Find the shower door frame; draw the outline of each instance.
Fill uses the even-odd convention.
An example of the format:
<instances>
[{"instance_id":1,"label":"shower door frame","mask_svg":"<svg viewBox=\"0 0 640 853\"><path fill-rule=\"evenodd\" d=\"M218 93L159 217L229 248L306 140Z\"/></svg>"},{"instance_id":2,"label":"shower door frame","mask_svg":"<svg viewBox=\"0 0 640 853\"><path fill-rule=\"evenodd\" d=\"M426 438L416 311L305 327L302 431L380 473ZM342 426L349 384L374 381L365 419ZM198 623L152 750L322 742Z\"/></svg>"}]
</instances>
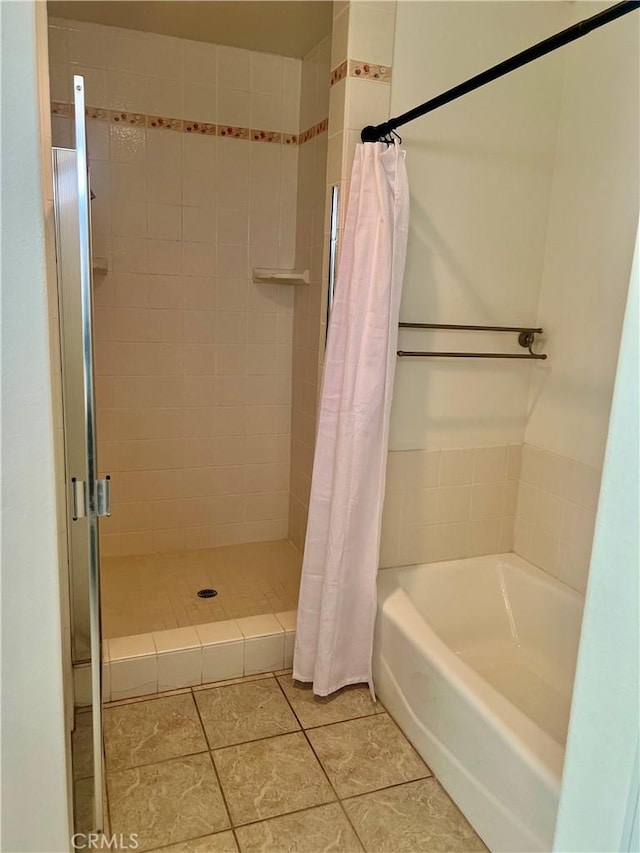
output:
<instances>
[{"instance_id":1,"label":"shower door frame","mask_svg":"<svg viewBox=\"0 0 640 853\"><path fill-rule=\"evenodd\" d=\"M53 148L54 200L61 345L70 598L73 664L90 662L93 766L93 811L92 832L104 832L103 798L104 792L102 706L102 668L98 516L110 515L109 500L109 478L98 480L93 338L92 269L90 193L86 134L84 77L77 75L73 77L75 133L75 149Z\"/></svg>"}]
</instances>

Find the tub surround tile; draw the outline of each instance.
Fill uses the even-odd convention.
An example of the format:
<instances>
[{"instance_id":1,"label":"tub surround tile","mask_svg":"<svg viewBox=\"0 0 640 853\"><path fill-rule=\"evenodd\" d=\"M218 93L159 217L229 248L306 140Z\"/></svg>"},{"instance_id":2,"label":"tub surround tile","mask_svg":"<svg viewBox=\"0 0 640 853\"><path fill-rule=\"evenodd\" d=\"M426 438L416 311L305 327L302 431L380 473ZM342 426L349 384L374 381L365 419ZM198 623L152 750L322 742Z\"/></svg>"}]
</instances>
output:
<instances>
[{"instance_id":1,"label":"tub surround tile","mask_svg":"<svg viewBox=\"0 0 640 853\"><path fill-rule=\"evenodd\" d=\"M474 456L473 483L483 483L502 482L505 478L509 449L507 445L502 445L493 447L476 448Z\"/></svg>"},{"instance_id":2,"label":"tub surround tile","mask_svg":"<svg viewBox=\"0 0 640 853\"><path fill-rule=\"evenodd\" d=\"M348 816L366 847L370 853L414 853L418 851L432 851L436 853L473 853L488 850L462 814L435 779L431 778L413 782L351 799L345 800L343 804Z\"/></svg>"},{"instance_id":3,"label":"tub surround tile","mask_svg":"<svg viewBox=\"0 0 640 853\"><path fill-rule=\"evenodd\" d=\"M302 727L306 729L330 724L356 718L383 713L384 709L380 703L373 703L368 686L356 685L345 687L327 697L320 697L313 694L312 685L294 681L291 675L284 675L277 678Z\"/></svg>"},{"instance_id":4,"label":"tub surround tile","mask_svg":"<svg viewBox=\"0 0 640 853\"><path fill-rule=\"evenodd\" d=\"M387 713L308 730L307 735L339 797L348 797L432 775L431 771L417 754Z\"/></svg>"},{"instance_id":5,"label":"tub surround tile","mask_svg":"<svg viewBox=\"0 0 640 853\"><path fill-rule=\"evenodd\" d=\"M513 550L518 554L583 594L586 589L600 483L600 473L598 469L525 443L522 454L522 471L516 498Z\"/></svg>"},{"instance_id":6,"label":"tub surround tile","mask_svg":"<svg viewBox=\"0 0 640 853\"><path fill-rule=\"evenodd\" d=\"M363 849L352 827L338 804L329 804L311 809L241 827L236 830L241 849L245 853L301 853L301 851L339 851L339 853L360 853Z\"/></svg>"},{"instance_id":7,"label":"tub surround tile","mask_svg":"<svg viewBox=\"0 0 640 853\"><path fill-rule=\"evenodd\" d=\"M107 780L111 819L113 833L138 833L141 851L148 850L170 843L179 842L228 829L230 824L214 769L209 754L201 754L110 773Z\"/></svg>"},{"instance_id":8,"label":"tub surround tile","mask_svg":"<svg viewBox=\"0 0 640 853\"><path fill-rule=\"evenodd\" d=\"M107 708L104 712L104 734L107 765L110 772L136 766L154 763L207 750L207 744L191 692L183 694L145 701L114 708Z\"/></svg>"},{"instance_id":9,"label":"tub surround tile","mask_svg":"<svg viewBox=\"0 0 640 853\"><path fill-rule=\"evenodd\" d=\"M391 451L388 457L380 559L380 568L393 566L462 558L488 553L488 549L500 550L499 544L512 542L516 498L522 445L506 445L435 450Z\"/></svg>"},{"instance_id":10,"label":"tub surround tile","mask_svg":"<svg viewBox=\"0 0 640 853\"><path fill-rule=\"evenodd\" d=\"M228 830L215 834L197 838L163 847L157 851L153 851L153 853L239 853L239 849L236 843L234 835L232 831Z\"/></svg>"},{"instance_id":11,"label":"tub surround tile","mask_svg":"<svg viewBox=\"0 0 640 853\"><path fill-rule=\"evenodd\" d=\"M296 731L299 726L275 679L269 678L258 681L199 691L194 695L205 730L210 748L214 749Z\"/></svg>"},{"instance_id":12,"label":"tub surround tile","mask_svg":"<svg viewBox=\"0 0 640 853\"><path fill-rule=\"evenodd\" d=\"M212 753L234 824L243 824L307 808L334 800L335 796L314 754L302 733L295 733L216 750Z\"/></svg>"},{"instance_id":13,"label":"tub surround tile","mask_svg":"<svg viewBox=\"0 0 640 853\"><path fill-rule=\"evenodd\" d=\"M473 449L462 449L458 450L443 450L440 455L440 463L439 482L440 486L447 486L462 485L471 483L473 476L474 454Z\"/></svg>"}]
</instances>

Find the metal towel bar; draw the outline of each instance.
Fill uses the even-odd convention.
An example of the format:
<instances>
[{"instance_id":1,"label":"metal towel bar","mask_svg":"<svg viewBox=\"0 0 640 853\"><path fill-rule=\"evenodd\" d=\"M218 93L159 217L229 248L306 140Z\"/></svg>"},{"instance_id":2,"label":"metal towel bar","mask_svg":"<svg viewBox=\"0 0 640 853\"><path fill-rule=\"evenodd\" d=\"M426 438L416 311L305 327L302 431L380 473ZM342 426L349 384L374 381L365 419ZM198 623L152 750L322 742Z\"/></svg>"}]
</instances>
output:
<instances>
[{"instance_id":1,"label":"metal towel bar","mask_svg":"<svg viewBox=\"0 0 640 853\"><path fill-rule=\"evenodd\" d=\"M435 351L415 351L397 350L397 356L401 358L410 357L481 358L497 358L535 360L546 360L548 355L535 353L532 350L536 335L543 332L543 328L529 327L515 327L472 325L415 323L399 322L399 328L439 330L472 331L507 332L518 333L518 342L521 347L528 349L528 354L512 353L469 352Z\"/></svg>"}]
</instances>

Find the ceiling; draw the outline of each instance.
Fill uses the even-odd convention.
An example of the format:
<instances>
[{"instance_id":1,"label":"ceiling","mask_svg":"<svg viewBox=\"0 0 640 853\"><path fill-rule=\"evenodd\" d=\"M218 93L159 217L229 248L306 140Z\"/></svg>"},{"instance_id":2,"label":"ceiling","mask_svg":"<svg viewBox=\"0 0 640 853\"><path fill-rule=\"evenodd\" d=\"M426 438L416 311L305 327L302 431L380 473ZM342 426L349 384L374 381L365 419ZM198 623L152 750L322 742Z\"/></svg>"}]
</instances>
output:
<instances>
[{"instance_id":1,"label":"ceiling","mask_svg":"<svg viewBox=\"0 0 640 853\"><path fill-rule=\"evenodd\" d=\"M331 31L332 11L332 0L218 0L48 0L48 11L51 16L151 32L171 36L220 44L300 58Z\"/></svg>"}]
</instances>

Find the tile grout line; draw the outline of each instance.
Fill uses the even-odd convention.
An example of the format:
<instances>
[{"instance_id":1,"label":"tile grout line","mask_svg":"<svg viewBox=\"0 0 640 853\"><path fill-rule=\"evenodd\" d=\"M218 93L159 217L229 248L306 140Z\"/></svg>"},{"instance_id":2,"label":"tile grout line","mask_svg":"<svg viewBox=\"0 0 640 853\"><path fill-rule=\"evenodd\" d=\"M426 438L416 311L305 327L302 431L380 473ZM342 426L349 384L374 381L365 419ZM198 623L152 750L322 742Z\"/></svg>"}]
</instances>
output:
<instances>
[{"instance_id":1,"label":"tile grout line","mask_svg":"<svg viewBox=\"0 0 640 853\"><path fill-rule=\"evenodd\" d=\"M151 761L135 765L130 765L114 769L109 771L110 775L114 775L123 772L127 772L132 770L136 770L167 763L173 761L194 757L194 756L207 754L210 750L207 748L194 752L185 753L167 758L163 758L157 761Z\"/></svg>"},{"instance_id":2,"label":"tile grout line","mask_svg":"<svg viewBox=\"0 0 640 853\"><path fill-rule=\"evenodd\" d=\"M345 810L339 797L337 791L332 783L324 766L312 745L307 735L306 730L302 727L302 731L306 741L321 769L324 774L340 808L345 816L363 850L367 850L356 829ZM301 726L302 724L298 717L292 704L289 700L278 678L275 678L285 699L288 703Z\"/></svg>"},{"instance_id":3,"label":"tile grout line","mask_svg":"<svg viewBox=\"0 0 640 853\"><path fill-rule=\"evenodd\" d=\"M181 845L182 844L189 843L193 841L197 841L221 834L225 832L233 831L231 828L224 830L220 830L216 832L190 838L180 842L170 842L160 847L153 848L149 850L144 853L156 853L167 849L177 844Z\"/></svg>"},{"instance_id":4,"label":"tile grout line","mask_svg":"<svg viewBox=\"0 0 640 853\"><path fill-rule=\"evenodd\" d=\"M349 722L356 719L365 719L372 716L380 717L384 714L388 717L409 745L411 749L422 763L428 772L426 775L413 780L407 780L380 788L343 798L339 794L333 785L321 760L307 735L307 729L302 728L305 738L324 773L348 822L366 852L367 849L350 818L343 804L343 800L351 799L395 787L430 778L437 780L430 768L417 752L415 748L401 730L396 722L386 709L381 712L375 712L371 714L332 723L322 726L308 727L314 729L337 725L342 722ZM295 710L288 698L278 678L276 678L282 692L295 714Z\"/></svg>"},{"instance_id":5,"label":"tile grout line","mask_svg":"<svg viewBox=\"0 0 640 853\"><path fill-rule=\"evenodd\" d=\"M231 812L223 786L217 769L212 751L209 748L208 754L219 788L227 816L229 823L229 827L232 832L236 845L240 849L239 843L234 830L234 824L232 819ZM191 691L192 699L195 706L199 721L205 737L205 743L209 744L205 726L193 691Z\"/></svg>"},{"instance_id":6,"label":"tile grout line","mask_svg":"<svg viewBox=\"0 0 640 853\"><path fill-rule=\"evenodd\" d=\"M253 826L293 815L298 815L308 811L319 809L328 806L340 804L338 800L331 800L324 802L318 803L314 805L295 809L290 811L237 824L236 828L241 829L245 827Z\"/></svg>"}]
</instances>

